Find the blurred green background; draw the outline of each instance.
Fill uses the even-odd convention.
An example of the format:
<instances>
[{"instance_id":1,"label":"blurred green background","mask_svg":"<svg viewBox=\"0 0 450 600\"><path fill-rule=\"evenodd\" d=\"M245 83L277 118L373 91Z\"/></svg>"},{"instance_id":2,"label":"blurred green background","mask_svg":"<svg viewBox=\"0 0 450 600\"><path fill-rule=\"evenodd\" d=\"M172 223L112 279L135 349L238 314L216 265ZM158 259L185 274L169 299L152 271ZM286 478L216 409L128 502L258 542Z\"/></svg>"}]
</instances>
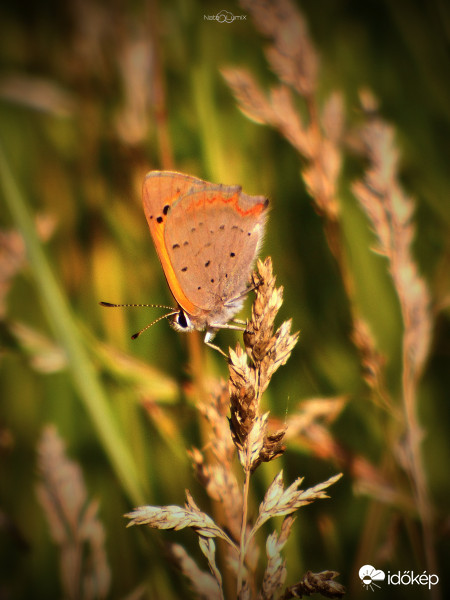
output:
<instances>
[{"instance_id":1,"label":"blurred green background","mask_svg":"<svg viewBox=\"0 0 450 600\"><path fill-rule=\"evenodd\" d=\"M375 465L386 452L385 421L361 376L360 359L349 337L351 323L348 300L325 238L321 218L315 213L300 175L302 163L293 148L275 131L244 118L219 70L233 65L249 69L264 88L277 82L263 55L267 42L249 18L228 24L203 19L224 9L238 15L246 12L234 2L96 2L38 2L3 2L0 8L0 102L2 270L0 385L0 598L61 598L57 551L35 493L37 478L37 444L45 424L54 423L67 446L67 454L81 465L89 496L99 500L112 576L110 598L123 598L144 583L147 598L177 598L183 584L162 555L159 544L167 539L183 542L202 565L194 534L127 530L122 515L138 504L182 504L186 487L206 512L211 510L206 494L194 479L184 448L202 444L193 391L187 339L161 322L132 343L130 335L161 314L157 309L103 310L97 302L171 303L141 207L140 188L146 171L170 167L217 183L240 184L247 193L268 195L272 205L262 256L272 255L278 281L286 290L280 319L292 318L302 337L290 360L274 377L264 402L281 421L309 398L345 396L348 403L331 430L350 457L362 456ZM448 590L449 538L449 404L450 374L449 269L450 79L449 74L450 10L446 2L321 0L299 3L320 59L320 92L324 100L334 89L344 93L348 123L358 118L358 89L369 86L379 100L382 115L396 127L403 187L416 203L414 249L419 268L430 287L436 319L431 354L419 390L424 459L436 521L436 546L441 569L441 591ZM356 491L349 468L341 482L330 489L331 499L302 509L287 550L289 584L296 582L306 570L337 569L352 598L365 597L354 569L376 560L389 545L388 560L378 568L424 571L420 528L413 517L407 527L394 505L383 507L382 527L365 555L368 517L377 501ZM386 357L387 386L395 399L401 394L401 321L397 299L383 259L372 252L374 236L349 187L362 174L362 165L352 158L345 163L339 197L348 260L356 280L359 308L374 330L379 349ZM283 460L287 484L301 474L310 487L343 467L319 458L293 439ZM263 465L255 476L254 511L282 462ZM210 375L227 377L225 362L207 350L204 361ZM383 598L429 598L427 590L383 590ZM224 349L238 339L235 333L221 332L216 340ZM25 256L14 230L24 235L29 261Z\"/></svg>"}]
</instances>

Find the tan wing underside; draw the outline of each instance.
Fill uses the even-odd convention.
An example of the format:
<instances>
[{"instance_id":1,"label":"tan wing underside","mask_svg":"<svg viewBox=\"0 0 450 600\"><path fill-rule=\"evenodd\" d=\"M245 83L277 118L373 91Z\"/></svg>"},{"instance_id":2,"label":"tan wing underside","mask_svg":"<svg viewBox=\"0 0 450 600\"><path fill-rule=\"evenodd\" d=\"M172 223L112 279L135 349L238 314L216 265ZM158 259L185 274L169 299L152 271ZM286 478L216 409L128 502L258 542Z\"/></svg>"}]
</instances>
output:
<instances>
[{"instance_id":1,"label":"tan wing underside","mask_svg":"<svg viewBox=\"0 0 450 600\"><path fill-rule=\"evenodd\" d=\"M182 293L194 305L204 310L219 313L226 304L245 292L251 268L262 238L265 220L266 199L261 197L253 197L240 193L240 188L236 187L217 186L209 191L194 191L180 198L173 204L169 213L164 234L165 244L170 262Z\"/></svg>"}]
</instances>

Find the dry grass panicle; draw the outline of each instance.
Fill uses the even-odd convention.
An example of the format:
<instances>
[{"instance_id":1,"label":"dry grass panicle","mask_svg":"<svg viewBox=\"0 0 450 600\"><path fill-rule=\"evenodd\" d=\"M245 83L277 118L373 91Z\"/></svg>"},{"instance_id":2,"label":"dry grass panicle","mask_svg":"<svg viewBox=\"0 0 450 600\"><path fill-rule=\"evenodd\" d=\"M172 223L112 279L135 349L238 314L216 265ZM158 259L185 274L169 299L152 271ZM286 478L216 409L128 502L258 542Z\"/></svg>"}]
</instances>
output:
<instances>
[{"instance_id":1,"label":"dry grass panicle","mask_svg":"<svg viewBox=\"0 0 450 600\"><path fill-rule=\"evenodd\" d=\"M429 350L431 339L432 323L429 292L426 283L419 274L411 249L415 233L412 218L415 203L403 192L398 179L398 154L394 141L394 129L378 118L372 118L361 131L361 139L370 164L363 181L356 182L353 186L353 190L370 221L378 240L377 251L388 259L389 267L393 282L400 301L405 329L404 341L407 349L408 375L415 383L421 375Z\"/></svg>"},{"instance_id":2,"label":"dry grass panicle","mask_svg":"<svg viewBox=\"0 0 450 600\"><path fill-rule=\"evenodd\" d=\"M198 507L188 491L185 506L143 506L128 513L129 525L148 525L154 528L179 530L188 526L196 532L201 550L209 566L210 574L201 570L184 549L175 544L171 550L174 560L190 582L197 598L225 598L223 576L216 563L216 538L224 541L229 574L235 577L236 594L239 599L252 598L268 599L282 596L286 574L286 565L281 553L292 529L294 512L313 501L328 497L325 490L339 479L340 474L306 490L300 489L302 477L284 489L281 470L269 487L253 522L248 518L250 476L260 464L275 459L285 451L284 443L285 427L269 434L268 429L269 413L261 410L262 395L275 371L287 361L298 339L298 333L290 334L291 322L287 321L276 329L274 323L282 301L282 288L276 287L270 259L258 261L257 270L251 277L256 296L252 308L252 316L244 335L245 350L238 344L229 354L229 386L219 385L209 404L199 404L198 410L205 417L210 429L207 441L207 453L194 447L189 453L197 476L211 498L222 506L225 526L220 525ZM267 539L267 564L261 582L256 581L259 551L256 542L256 534L267 521L276 516L285 517L280 533L273 532ZM235 471L235 458L236 450L244 473L244 483L242 489Z\"/></svg>"},{"instance_id":3,"label":"dry grass panicle","mask_svg":"<svg viewBox=\"0 0 450 600\"><path fill-rule=\"evenodd\" d=\"M252 316L244 334L244 340L247 355L238 344L235 351L230 351L230 380L229 387L231 412L230 427L243 467L253 471L261 461L267 462L281 455L285 449L282 443L285 431L281 429L273 434L267 434L267 416L260 413L261 398L276 370L287 361L298 339L298 333L290 334L291 321L284 322L274 333L274 321L282 303L282 288L276 288L270 258L263 262L258 260L258 272L253 275L252 282L255 287L256 297L252 307ZM248 365L247 354L250 360Z\"/></svg>"},{"instance_id":4,"label":"dry grass panicle","mask_svg":"<svg viewBox=\"0 0 450 600\"><path fill-rule=\"evenodd\" d=\"M296 89L299 94L309 97L314 94L317 84L318 57L308 35L306 23L301 15L290 0L280 0L276 2L261 0L241 0L240 4L252 17L257 28L265 35L273 39L273 45L267 49L267 56L273 70L282 81Z\"/></svg>"},{"instance_id":5,"label":"dry grass panicle","mask_svg":"<svg viewBox=\"0 0 450 600\"><path fill-rule=\"evenodd\" d=\"M374 112L375 101L369 92L363 90L361 97L363 108L370 110L370 118L360 132L361 145L369 161L364 179L353 184L353 191L369 220L378 240L377 252L386 257L395 290L399 300L403 323L402 352L402 391L401 398L403 418L396 442L396 454L398 465L408 473L412 484L414 498L423 527L424 548L429 572L437 572L437 566L434 543L433 518L421 448L423 434L418 415L419 411L417 389L430 349L433 321L430 306L430 296L426 282L419 274L412 250L415 230L412 221L414 203L404 192L398 179L398 152L394 142L394 130Z\"/></svg>"},{"instance_id":6,"label":"dry grass panicle","mask_svg":"<svg viewBox=\"0 0 450 600\"><path fill-rule=\"evenodd\" d=\"M60 566L62 585L65 595L69 599L93 600L105 598L109 591L111 575L105 551L105 535L103 527L97 516L98 506L97 501L89 501L81 470L78 464L68 459L65 454L64 444L53 427L47 427L44 431L38 447L40 480L37 486L37 495L48 521L52 537L60 552Z\"/></svg>"},{"instance_id":7,"label":"dry grass panicle","mask_svg":"<svg viewBox=\"0 0 450 600\"><path fill-rule=\"evenodd\" d=\"M215 578L209 573L200 569L194 560L189 555L183 547L177 544L172 544L169 548L170 554L176 565L188 580L191 587L197 598L207 600L220 600L222 597L220 589Z\"/></svg>"}]
</instances>

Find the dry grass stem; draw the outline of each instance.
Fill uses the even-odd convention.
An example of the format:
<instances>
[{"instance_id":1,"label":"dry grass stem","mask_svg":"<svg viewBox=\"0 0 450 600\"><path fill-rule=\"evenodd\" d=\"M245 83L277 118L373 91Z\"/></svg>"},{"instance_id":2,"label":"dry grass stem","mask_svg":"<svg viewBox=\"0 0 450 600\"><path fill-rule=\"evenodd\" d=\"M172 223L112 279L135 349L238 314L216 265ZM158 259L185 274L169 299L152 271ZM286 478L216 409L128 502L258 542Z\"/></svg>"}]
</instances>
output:
<instances>
[{"instance_id":1,"label":"dry grass stem","mask_svg":"<svg viewBox=\"0 0 450 600\"><path fill-rule=\"evenodd\" d=\"M0 317L5 317L7 313L7 297L11 287L12 282L16 276L23 268L27 262L26 251L26 244L22 236L16 230L0 230ZM48 240L54 232L55 226L55 219L47 215L41 215L36 217L36 227L39 237L44 241Z\"/></svg>"},{"instance_id":2,"label":"dry grass stem","mask_svg":"<svg viewBox=\"0 0 450 600\"><path fill-rule=\"evenodd\" d=\"M359 352L362 369L362 374L368 386L375 391L375 401L385 408L394 417L398 420L402 417L394 405L386 388L384 370L386 359L377 349L372 333L366 321L360 317L356 310L354 310L353 328L351 334L351 339Z\"/></svg>"},{"instance_id":3,"label":"dry grass stem","mask_svg":"<svg viewBox=\"0 0 450 600\"><path fill-rule=\"evenodd\" d=\"M116 117L117 137L125 144L138 146L144 140L149 128L149 117L152 104L152 87L148 85L153 73L153 66L152 61L153 51L151 43L145 32L138 29L134 38L124 40L123 47L119 55L119 65L120 75L123 82L124 97L122 106Z\"/></svg>"},{"instance_id":4,"label":"dry grass stem","mask_svg":"<svg viewBox=\"0 0 450 600\"><path fill-rule=\"evenodd\" d=\"M108 594L111 576L104 547L105 537L103 527L97 517L98 505L95 501L89 502L80 467L66 457L63 443L53 427L46 427L38 447L40 480L37 486L37 495L48 520L52 537L59 548L62 585L66 599L91 600L105 598Z\"/></svg>"},{"instance_id":5,"label":"dry grass stem","mask_svg":"<svg viewBox=\"0 0 450 600\"><path fill-rule=\"evenodd\" d=\"M1 230L0 233L0 316L4 317L7 313L7 307L6 303L8 294L13 280L16 275L21 269L25 263L25 245L22 238L17 232Z\"/></svg>"},{"instance_id":6,"label":"dry grass stem","mask_svg":"<svg viewBox=\"0 0 450 600\"><path fill-rule=\"evenodd\" d=\"M437 572L433 535L433 521L421 451L421 444L423 435L418 416L417 386L429 352L433 322L430 309L430 298L426 282L420 277L412 252L414 229L412 218L414 203L403 192L398 179L398 154L395 146L393 129L377 117L373 117L361 131L361 139L370 163L363 181L355 182L353 190L370 221L378 240L377 251L387 258L394 286L399 299L404 327L402 346L402 378L404 419L407 435L405 449L398 454L400 462L412 478L418 509L423 526L427 567L430 572ZM363 102L371 101L367 93L362 96Z\"/></svg>"},{"instance_id":7,"label":"dry grass stem","mask_svg":"<svg viewBox=\"0 0 450 600\"><path fill-rule=\"evenodd\" d=\"M220 600L224 597L216 578L209 573L201 570L192 558L191 558L183 547L177 544L170 545L170 554L175 561L178 567L183 574L189 581L192 589L198 598L205 600Z\"/></svg>"},{"instance_id":8,"label":"dry grass stem","mask_svg":"<svg viewBox=\"0 0 450 600\"><path fill-rule=\"evenodd\" d=\"M76 108L76 102L75 95L71 93L68 89L49 78L41 76L15 72L10 74L2 76L0 83L0 98L8 101L23 107L42 112L55 116L64 117L72 116Z\"/></svg>"},{"instance_id":9,"label":"dry grass stem","mask_svg":"<svg viewBox=\"0 0 450 600\"><path fill-rule=\"evenodd\" d=\"M25 355L29 357L30 364L33 369L41 373L48 374L62 371L63 369L67 368L67 356L61 346L56 343L47 336L23 323L15 322L10 323L10 330L17 342L21 347Z\"/></svg>"},{"instance_id":10,"label":"dry grass stem","mask_svg":"<svg viewBox=\"0 0 450 600\"><path fill-rule=\"evenodd\" d=\"M25 355L29 356L31 366L34 370L44 373L52 373L60 371L67 366L67 357L61 347L44 334L23 323L6 321L11 334L22 349ZM27 263L26 250L26 243L20 234L16 231L6 231L0 230L0 317L6 317L8 296L13 280ZM36 218L36 227L39 237L44 241L48 240L54 232L56 223L55 219L48 215L41 215Z\"/></svg>"}]
</instances>

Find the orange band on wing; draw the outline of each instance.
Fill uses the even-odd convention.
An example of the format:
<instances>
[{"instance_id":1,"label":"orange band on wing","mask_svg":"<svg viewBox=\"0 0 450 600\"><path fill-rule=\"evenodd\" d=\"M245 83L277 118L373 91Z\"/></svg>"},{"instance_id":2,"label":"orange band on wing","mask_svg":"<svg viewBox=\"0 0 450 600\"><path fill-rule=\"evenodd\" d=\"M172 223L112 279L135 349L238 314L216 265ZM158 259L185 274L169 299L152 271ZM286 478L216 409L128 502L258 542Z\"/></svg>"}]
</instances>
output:
<instances>
[{"instance_id":1,"label":"orange band on wing","mask_svg":"<svg viewBox=\"0 0 450 600\"><path fill-rule=\"evenodd\" d=\"M169 257L167 251L164 240L164 226L153 226L154 235L153 237L155 246L167 281L172 294L178 303L189 315L195 316L202 312L200 308L192 303L185 295L180 286Z\"/></svg>"},{"instance_id":2,"label":"orange band on wing","mask_svg":"<svg viewBox=\"0 0 450 600\"><path fill-rule=\"evenodd\" d=\"M251 215L258 215L267 208L268 202L266 198L261 197L263 201L252 206L246 210L239 205L239 201L241 196L241 191L239 191L227 197L222 193L216 194L212 191L210 196L206 195L206 202L209 204L219 201L232 206L238 214L245 217ZM205 200L204 196L191 205L188 210L201 206Z\"/></svg>"}]
</instances>

